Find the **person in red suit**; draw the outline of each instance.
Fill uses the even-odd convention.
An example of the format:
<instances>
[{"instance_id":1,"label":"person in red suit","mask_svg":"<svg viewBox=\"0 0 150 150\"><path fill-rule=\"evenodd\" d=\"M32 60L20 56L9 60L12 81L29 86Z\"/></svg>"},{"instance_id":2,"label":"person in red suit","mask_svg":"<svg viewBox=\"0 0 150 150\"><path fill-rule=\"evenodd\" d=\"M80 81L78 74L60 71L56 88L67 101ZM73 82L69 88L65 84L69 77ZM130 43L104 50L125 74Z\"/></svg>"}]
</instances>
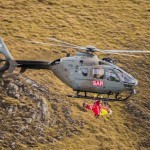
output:
<instances>
[{"instance_id":1,"label":"person in red suit","mask_svg":"<svg viewBox=\"0 0 150 150\"><path fill-rule=\"evenodd\" d=\"M92 110L96 118L98 118L100 114L102 107L102 103L98 100L96 100L93 105L90 105L83 103L83 107L84 107L89 110Z\"/></svg>"}]
</instances>

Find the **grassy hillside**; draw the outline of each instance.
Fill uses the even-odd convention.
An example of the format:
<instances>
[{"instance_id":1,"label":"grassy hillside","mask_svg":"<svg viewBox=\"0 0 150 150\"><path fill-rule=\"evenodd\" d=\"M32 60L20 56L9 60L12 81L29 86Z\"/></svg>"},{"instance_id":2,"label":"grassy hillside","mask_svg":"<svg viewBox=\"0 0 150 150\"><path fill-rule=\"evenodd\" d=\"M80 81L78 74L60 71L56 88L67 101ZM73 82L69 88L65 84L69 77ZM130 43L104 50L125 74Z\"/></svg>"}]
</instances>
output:
<instances>
[{"instance_id":1,"label":"grassy hillside","mask_svg":"<svg viewBox=\"0 0 150 150\"><path fill-rule=\"evenodd\" d=\"M27 0L13 0L0 0L0 35L4 40L13 56L16 59L53 60L65 56L68 51L73 55L75 51L46 46L47 45L33 45L26 40L47 41L47 37L55 36L59 39L83 46L88 45L93 45L101 49L137 49L150 50L150 6L149 0L126 0L122 1L116 0L84 0L86 1L78 0L74 1L68 0ZM75 126L80 132L71 136L64 135L63 140L57 140L53 143L47 143L43 144L39 142L34 149L62 149L66 150L77 149L91 149L98 150L102 149L106 150L111 149L121 150L138 149L146 149L150 148L149 126L150 112L149 110L150 106L150 88L149 90L150 82L150 55L142 55L138 58L111 55L110 57L117 59L120 65L140 81L137 90L137 95L133 97L127 103L113 103L112 106L113 113L110 117L106 117L98 119L94 119L92 112L87 112L82 109L82 105L83 99L74 99L66 97L68 93L73 94L72 90L58 79L49 71L33 71L29 70L25 72L25 75L48 88L52 95L57 99L63 99L68 102L71 110L71 117L84 122L83 128ZM10 97L6 97L5 96L1 89L1 99L6 99L6 101L10 102ZM19 149L28 149L28 145L20 143ZM9 149L9 146L0 145L0 149ZM57 117L63 115L62 111L58 112ZM97 54L101 58L108 55ZM69 129L60 127L64 132ZM65 122L65 119L61 118L61 123ZM54 127L53 129L57 131L59 127ZM85 100L88 104L93 102ZM47 103L51 106L51 101ZM56 101L55 105L59 107ZM25 105L29 105L28 101ZM69 123L68 128L71 128ZM3 127L0 130L3 131Z\"/></svg>"}]
</instances>

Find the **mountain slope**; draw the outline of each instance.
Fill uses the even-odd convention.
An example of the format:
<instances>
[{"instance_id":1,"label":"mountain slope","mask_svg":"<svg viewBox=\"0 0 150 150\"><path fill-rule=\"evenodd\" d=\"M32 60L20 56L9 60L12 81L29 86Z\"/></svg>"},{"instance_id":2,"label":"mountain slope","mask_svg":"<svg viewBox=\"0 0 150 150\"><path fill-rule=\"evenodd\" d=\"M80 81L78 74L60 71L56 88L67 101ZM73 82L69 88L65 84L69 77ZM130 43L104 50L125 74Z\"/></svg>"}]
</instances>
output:
<instances>
[{"instance_id":1,"label":"mountain slope","mask_svg":"<svg viewBox=\"0 0 150 150\"><path fill-rule=\"evenodd\" d=\"M34 149L94 149L148 149L150 146L149 128L150 106L149 97L150 75L149 71L150 65L150 56L143 55L139 58L128 57L111 55L110 57L117 59L120 66L124 68L136 78L140 81L137 90L137 95L131 97L129 102L123 103L112 103L113 114L111 116L98 119L94 118L92 113L85 111L82 107L82 102L92 103L92 101L80 99L73 99L66 96L68 93L73 94L73 91L65 85L50 72L38 70L35 71L27 70L23 76L6 76L5 83L0 89L0 117L2 122L0 126L0 149L27 149L34 146ZM47 37L55 36L59 39L79 45L94 45L101 49L137 49L150 50L150 21L149 17L150 13L149 0L129 0L119 1L115 0L111 1L106 0L98 1L92 1L88 0L84 1L79 0L73 1L65 0L61 1L47 0L20 0L12 1L8 0L4 1L0 0L0 36L3 38L15 59L53 60L64 57L68 51L73 55L76 52L68 48L68 50L44 45L33 45L26 40L47 41ZM26 95L24 91L18 93L22 94L20 97L13 95L7 91L7 85L14 82L16 83L18 79L23 85L31 90L33 95L39 94L43 98L39 100L41 104L38 110L38 103L34 101L30 94ZM42 116L42 102L50 113L45 113L46 122L43 121L41 116L31 120L31 115L33 111ZM41 86L50 93L45 94L41 91L36 91L35 87L26 82L27 79L36 82L37 85ZM17 134L20 127L25 132ZM97 54L101 58L108 55L103 54ZM44 131L34 129L37 125ZM17 115L12 117L13 113Z\"/></svg>"}]
</instances>

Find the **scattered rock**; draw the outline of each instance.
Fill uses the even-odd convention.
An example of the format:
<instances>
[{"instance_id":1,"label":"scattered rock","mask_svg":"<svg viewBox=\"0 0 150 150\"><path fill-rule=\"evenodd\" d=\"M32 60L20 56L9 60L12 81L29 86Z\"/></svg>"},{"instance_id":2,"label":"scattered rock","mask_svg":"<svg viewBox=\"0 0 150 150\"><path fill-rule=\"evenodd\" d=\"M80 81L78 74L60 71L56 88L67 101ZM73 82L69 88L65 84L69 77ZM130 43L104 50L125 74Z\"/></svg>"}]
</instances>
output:
<instances>
[{"instance_id":1,"label":"scattered rock","mask_svg":"<svg viewBox=\"0 0 150 150\"><path fill-rule=\"evenodd\" d=\"M11 148L14 149L16 149L16 143L14 142L11 143Z\"/></svg>"},{"instance_id":2,"label":"scattered rock","mask_svg":"<svg viewBox=\"0 0 150 150\"><path fill-rule=\"evenodd\" d=\"M26 118L26 123L29 124L32 122L32 118Z\"/></svg>"},{"instance_id":3,"label":"scattered rock","mask_svg":"<svg viewBox=\"0 0 150 150\"><path fill-rule=\"evenodd\" d=\"M8 110L8 115L12 115L13 111L12 105Z\"/></svg>"}]
</instances>

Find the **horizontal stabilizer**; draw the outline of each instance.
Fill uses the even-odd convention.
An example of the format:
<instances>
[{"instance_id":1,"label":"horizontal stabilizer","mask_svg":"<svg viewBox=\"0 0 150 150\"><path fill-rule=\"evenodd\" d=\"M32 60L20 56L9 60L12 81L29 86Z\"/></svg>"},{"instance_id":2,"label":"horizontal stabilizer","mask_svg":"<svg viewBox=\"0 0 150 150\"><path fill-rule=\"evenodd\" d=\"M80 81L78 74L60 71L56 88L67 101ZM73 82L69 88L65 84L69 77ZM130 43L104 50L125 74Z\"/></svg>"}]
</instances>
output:
<instances>
[{"instance_id":1,"label":"horizontal stabilizer","mask_svg":"<svg viewBox=\"0 0 150 150\"><path fill-rule=\"evenodd\" d=\"M27 69L45 69L50 70L51 62L42 61L38 61L24 60L15 60L17 63L17 67L20 67L21 68L20 72L22 73L23 72Z\"/></svg>"}]
</instances>

